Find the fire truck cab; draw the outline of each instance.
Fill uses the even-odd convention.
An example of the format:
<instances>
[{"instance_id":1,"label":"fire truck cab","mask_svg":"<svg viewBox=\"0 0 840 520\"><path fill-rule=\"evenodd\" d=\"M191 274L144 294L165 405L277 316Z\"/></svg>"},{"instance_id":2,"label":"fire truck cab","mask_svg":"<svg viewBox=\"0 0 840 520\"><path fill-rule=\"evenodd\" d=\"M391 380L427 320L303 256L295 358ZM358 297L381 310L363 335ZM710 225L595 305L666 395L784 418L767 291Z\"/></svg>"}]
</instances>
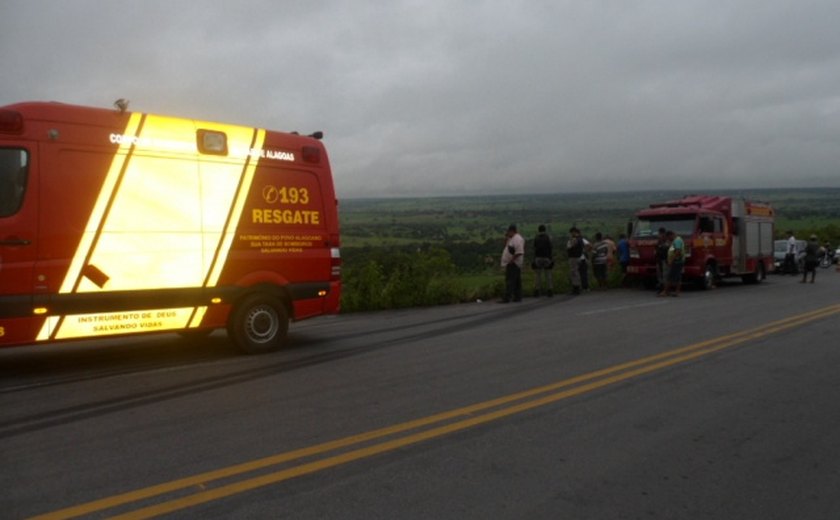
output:
<instances>
[{"instance_id":1,"label":"fire truck cab","mask_svg":"<svg viewBox=\"0 0 840 520\"><path fill-rule=\"evenodd\" d=\"M660 229L673 231L684 239L687 249L683 274L685 279L697 281L704 289L712 288L720 278L728 276L739 276L747 283L761 282L774 267L773 257L774 211L769 205L736 198L721 196L688 196L677 200L653 204L637 213L629 229L631 256L628 272L629 277L635 277L651 285L657 281L656 248Z\"/></svg>"},{"instance_id":2,"label":"fire truck cab","mask_svg":"<svg viewBox=\"0 0 840 520\"><path fill-rule=\"evenodd\" d=\"M165 331L199 334L226 327L232 340L244 351L252 353L270 351L283 345L289 321L338 312L341 286L337 204L327 152L317 137L150 114L33 101L0 107L0 347L64 340Z\"/></svg>"}]
</instances>

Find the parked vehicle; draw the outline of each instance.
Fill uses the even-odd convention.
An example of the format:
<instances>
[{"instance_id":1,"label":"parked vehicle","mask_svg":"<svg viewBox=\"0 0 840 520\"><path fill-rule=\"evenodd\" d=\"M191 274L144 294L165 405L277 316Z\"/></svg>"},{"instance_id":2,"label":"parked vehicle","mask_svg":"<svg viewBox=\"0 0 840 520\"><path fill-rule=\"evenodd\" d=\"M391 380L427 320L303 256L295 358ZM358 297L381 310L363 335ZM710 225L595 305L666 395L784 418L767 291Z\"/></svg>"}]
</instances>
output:
<instances>
[{"instance_id":1,"label":"parked vehicle","mask_svg":"<svg viewBox=\"0 0 840 520\"><path fill-rule=\"evenodd\" d=\"M110 110L36 101L0 107L0 346L162 331L200 333L226 327L233 342L250 354L276 349L284 342L289 321L338 312L341 288L337 205L329 162L319 134L309 136L127 111L125 106Z\"/></svg>"},{"instance_id":2,"label":"parked vehicle","mask_svg":"<svg viewBox=\"0 0 840 520\"><path fill-rule=\"evenodd\" d=\"M681 199L651 205L637 213L629 231L631 256L627 274L649 283L656 281L656 263L655 254L658 228L664 228L673 231L683 237L687 250L684 269L684 278L696 281L704 288L711 288L721 278L728 276L740 276L745 282L754 283L762 281L774 268L774 210L768 204L753 202L744 199L719 196L688 196Z\"/></svg>"},{"instance_id":3,"label":"parked vehicle","mask_svg":"<svg viewBox=\"0 0 840 520\"><path fill-rule=\"evenodd\" d=\"M798 252L796 262L793 270L789 269L785 264L785 260L788 248L788 239L774 241L774 255L775 273L780 274L798 274L804 270L804 266L805 248L808 243L804 240L796 240L796 247Z\"/></svg>"},{"instance_id":4,"label":"parked vehicle","mask_svg":"<svg viewBox=\"0 0 840 520\"><path fill-rule=\"evenodd\" d=\"M826 245L820 249L820 261L819 265L823 268L827 268L831 266L836 262L834 257L835 251Z\"/></svg>"}]
</instances>

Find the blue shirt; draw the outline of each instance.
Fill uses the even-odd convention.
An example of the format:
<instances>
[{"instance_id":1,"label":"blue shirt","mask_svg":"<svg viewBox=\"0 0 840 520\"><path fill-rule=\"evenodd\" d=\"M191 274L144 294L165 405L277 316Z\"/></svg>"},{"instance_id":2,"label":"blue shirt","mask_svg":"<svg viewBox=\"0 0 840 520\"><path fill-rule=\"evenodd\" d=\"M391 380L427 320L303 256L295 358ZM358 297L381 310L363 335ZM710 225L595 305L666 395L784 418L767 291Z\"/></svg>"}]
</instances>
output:
<instances>
[{"instance_id":1,"label":"blue shirt","mask_svg":"<svg viewBox=\"0 0 840 520\"><path fill-rule=\"evenodd\" d=\"M626 239L620 239L617 245L618 257L620 263L629 263L630 259L630 252L629 241Z\"/></svg>"},{"instance_id":2,"label":"blue shirt","mask_svg":"<svg viewBox=\"0 0 840 520\"><path fill-rule=\"evenodd\" d=\"M684 241L680 236L676 236L671 245L669 252L669 262L678 262L683 263L685 254L684 245Z\"/></svg>"}]
</instances>

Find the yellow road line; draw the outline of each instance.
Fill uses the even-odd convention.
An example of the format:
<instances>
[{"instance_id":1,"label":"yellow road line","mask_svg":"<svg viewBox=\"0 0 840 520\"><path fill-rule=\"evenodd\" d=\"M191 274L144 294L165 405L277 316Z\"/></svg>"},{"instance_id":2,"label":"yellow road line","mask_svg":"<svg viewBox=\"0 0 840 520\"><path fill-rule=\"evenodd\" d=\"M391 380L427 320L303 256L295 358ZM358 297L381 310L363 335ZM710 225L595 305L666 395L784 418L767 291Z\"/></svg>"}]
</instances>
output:
<instances>
[{"instance_id":1,"label":"yellow road line","mask_svg":"<svg viewBox=\"0 0 840 520\"><path fill-rule=\"evenodd\" d=\"M384 428L220 469L98 500L35 517L42 520L70 518L101 511L195 486L203 486L212 482L310 456L322 454L359 445L366 442L460 418L458 421L274 472L264 475L243 480L136 510L114 518L138 519L148 518L204 503L365 458L473 427L582 394L695 359L748 341L757 339L839 313L840 304L772 322L760 327L715 338L525 391ZM501 408L481 415L473 414L494 408ZM568 387L574 387L560 392L550 393ZM535 398L518 404L513 404L530 398Z\"/></svg>"}]
</instances>

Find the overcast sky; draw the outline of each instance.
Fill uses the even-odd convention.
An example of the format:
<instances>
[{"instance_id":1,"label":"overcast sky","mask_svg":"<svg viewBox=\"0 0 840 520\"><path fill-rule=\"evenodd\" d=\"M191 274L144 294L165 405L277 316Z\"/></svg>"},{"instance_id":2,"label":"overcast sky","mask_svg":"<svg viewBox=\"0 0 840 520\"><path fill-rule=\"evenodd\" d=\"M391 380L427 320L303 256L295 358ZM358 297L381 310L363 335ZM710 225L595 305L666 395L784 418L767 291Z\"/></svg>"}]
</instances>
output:
<instances>
[{"instance_id":1,"label":"overcast sky","mask_svg":"<svg viewBox=\"0 0 840 520\"><path fill-rule=\"evenodd\" d=\"M1 0L0 5L0 104L44 99L110 108L116 98L129 98L132 110L259 126L277 130L324 131L339 197L455 195L669 188L678 189L840 186L840 3L836 1L769 0L531 1L248 1Z\"/></svg>"}]
</instances>

